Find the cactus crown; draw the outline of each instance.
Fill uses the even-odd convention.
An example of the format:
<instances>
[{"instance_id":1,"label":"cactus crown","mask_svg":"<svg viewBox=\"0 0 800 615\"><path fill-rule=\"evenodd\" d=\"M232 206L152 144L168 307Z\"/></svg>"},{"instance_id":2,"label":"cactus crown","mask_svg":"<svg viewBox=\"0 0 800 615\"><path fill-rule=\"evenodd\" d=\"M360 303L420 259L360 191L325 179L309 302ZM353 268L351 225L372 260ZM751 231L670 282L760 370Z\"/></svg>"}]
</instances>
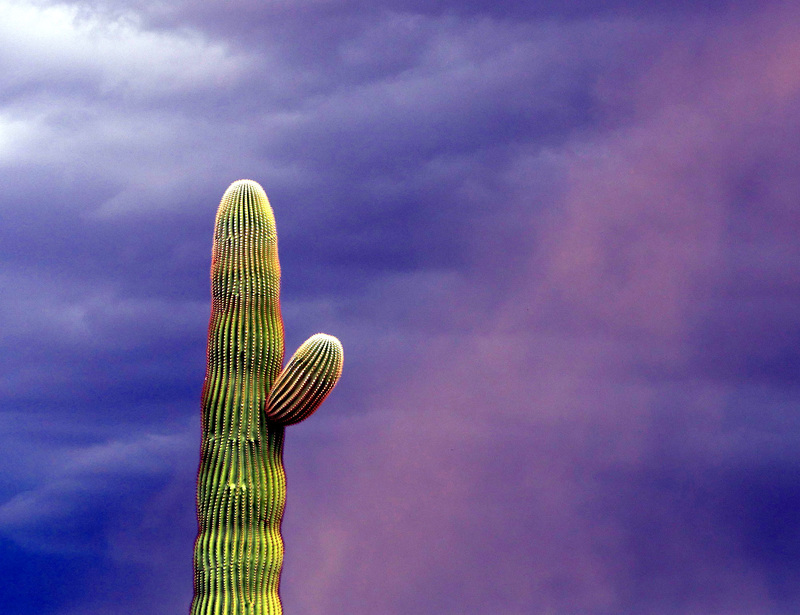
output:
<instances>
[{"instance_id":1,"label":"cactus crown","mask_svg":"<svg viewBox=\"0 0 800 615\"><path fill-rule=\"evenodd\" d=\"M283 370L284 334L279 302L280 276L275 219L264 189L252 180L238 180L226 190L217 212L212 251L211 280L212 305L208 336L207 369L202 398L202 436L197 495L198 531L194 555L194 594L191 615L217 614L222 615L281 615L282 609L278 593L284 546L280 533L286 490L282 456L285 427L310 417L336 384L342 372L343 350L338 338L318 333L302 344Z\"/></svg>"}]
</instances>

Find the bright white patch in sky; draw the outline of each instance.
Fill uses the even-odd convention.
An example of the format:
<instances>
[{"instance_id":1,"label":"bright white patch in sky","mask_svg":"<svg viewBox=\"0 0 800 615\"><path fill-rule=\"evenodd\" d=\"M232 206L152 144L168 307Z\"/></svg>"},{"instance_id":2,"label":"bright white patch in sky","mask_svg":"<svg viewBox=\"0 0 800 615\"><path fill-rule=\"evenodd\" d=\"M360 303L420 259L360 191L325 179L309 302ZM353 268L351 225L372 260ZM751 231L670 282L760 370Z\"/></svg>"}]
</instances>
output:
<instances>
[{"instance_id":1,"label":"bright white patch in sky","mask_svg":"<svg viewBox=\"0 0 800 615\"><path fill-rule=\"evenodd\" d=\"M13 117L11 115L0 112L0 163L7 163L13 158L15 153L24 148L24 146L29 140L35 130L31 122Z\"/></svg>"},{"instance_id":2,"label":"bright white patch in sky","mask_svg":"<svg viewBox=\"0 0 800 615\"><path fill-rule=\"evenodd\" d=\"M10 85L48 89L56 84L75 82L85 86L87 80L96 84L102 95L119 91L133 96L151 96L208 87L222 87L236 80L249 62L242 56L231 53L225 45L207 40L199 34L188 30L161 32L145 30L135 13L114 18L63 4L35 4L13 0L0 0L0 57L6 88Z\"/></svg>"},{"instance_id":3,"label":"bright white patch in sky","mask_svg":"<svg viewBox=\"0 0 800 615\"><path fill-rule=\"evenodd\" d=\"M137 165L155 159L153 147L161 151L175 151L175 140L185 141L195 131L174 125L174 109L185 108L185 104L165 102L173 98L186 99L234 86L252 67L254 59L189 28L165 31L148 30L136 14L111 15L68 4L7 0L0 1L0 164L55 164L60 173L82 174L75 161L93 159L91 167L114 181L116 167L124 166L125 184L136 174ZM160 113L149 112L155 103L168 110ZM157 167L164 169L163 160L158 160Z\"/></svg>"}]
</instances>

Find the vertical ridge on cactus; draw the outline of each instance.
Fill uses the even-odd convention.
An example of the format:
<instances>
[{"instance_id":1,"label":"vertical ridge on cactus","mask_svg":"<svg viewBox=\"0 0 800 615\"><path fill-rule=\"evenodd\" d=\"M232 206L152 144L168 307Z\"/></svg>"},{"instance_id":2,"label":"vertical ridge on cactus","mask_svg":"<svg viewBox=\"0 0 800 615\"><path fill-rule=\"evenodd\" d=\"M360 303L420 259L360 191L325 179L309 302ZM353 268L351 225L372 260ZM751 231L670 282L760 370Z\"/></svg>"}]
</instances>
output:
<instances>
[{"instance_id":1,"label":"vertical ridge on cactus","mask_svg":"<svg viewBox=\"0 0 800 615\"><path fill-rule=\"evenodd\" d=\"M211 285L212 302L208 336L207 367L201 402L201 453L197 484L198 533L194 551L194 593L191 615L281 615L279 588L284 548L280 530L286 495L286 481L282 458L285 426L304 420L315 411L340 378L343 361L342 346L335 337L319 333L303 343L282 372L284 334L279 302L280 279L275 218L262 186L250 180L238 180L225 191L217 213L212 246Z\"/></svg>"}]
</instances>

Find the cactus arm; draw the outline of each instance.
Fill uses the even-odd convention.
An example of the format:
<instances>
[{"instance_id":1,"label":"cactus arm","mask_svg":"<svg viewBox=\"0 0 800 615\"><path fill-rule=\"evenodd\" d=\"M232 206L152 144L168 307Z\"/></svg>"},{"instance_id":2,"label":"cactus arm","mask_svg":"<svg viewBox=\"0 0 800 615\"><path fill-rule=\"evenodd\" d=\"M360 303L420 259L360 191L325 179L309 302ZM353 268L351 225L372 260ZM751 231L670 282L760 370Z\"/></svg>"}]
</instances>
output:
<instances>
[{"instance_id":1,"label":"cactus arm","mask_svg":"<svg viewBox=\"0 0 800 615\"><path fill-rule=\"evenodd\" d=\"M343 361L343 347L337 338L323 334L315 334L300 346L278 377L270 391L266 412L267 418L273 423L286 426L302 421L315 411L337 383L342 371Z\"/></svg>"}]
</instances>

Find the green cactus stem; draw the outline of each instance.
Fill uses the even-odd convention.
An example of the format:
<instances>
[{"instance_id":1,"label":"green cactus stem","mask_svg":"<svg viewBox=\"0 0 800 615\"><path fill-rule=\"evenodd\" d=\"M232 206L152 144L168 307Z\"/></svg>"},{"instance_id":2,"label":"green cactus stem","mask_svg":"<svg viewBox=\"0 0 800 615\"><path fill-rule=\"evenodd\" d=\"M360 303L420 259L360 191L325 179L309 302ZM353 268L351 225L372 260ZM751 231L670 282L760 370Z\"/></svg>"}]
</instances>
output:
<instances>
[{"instance_id":1,"label":"green cactus stem","mask_svg":"<svg viewBox=\"0 0 800 615\"><path fill-rule=\"evenodd\" d=\"M283 557L283 543L280 530L286 495L286 483L282 457L285 427L303 420L315 411L338 381L343 365L343 350L338 338L318 333L302 344L283 371L284 334L279 302L280 271L274 215L263 188L256 182L241 179L227 188L217 212L212 251L211 280L212 303L208 337L207 370L202 394L201 453L197 484L198 535L194 547L194 594L190 615L281 615L279 586Z\"/></svg>"}]
</instances>

